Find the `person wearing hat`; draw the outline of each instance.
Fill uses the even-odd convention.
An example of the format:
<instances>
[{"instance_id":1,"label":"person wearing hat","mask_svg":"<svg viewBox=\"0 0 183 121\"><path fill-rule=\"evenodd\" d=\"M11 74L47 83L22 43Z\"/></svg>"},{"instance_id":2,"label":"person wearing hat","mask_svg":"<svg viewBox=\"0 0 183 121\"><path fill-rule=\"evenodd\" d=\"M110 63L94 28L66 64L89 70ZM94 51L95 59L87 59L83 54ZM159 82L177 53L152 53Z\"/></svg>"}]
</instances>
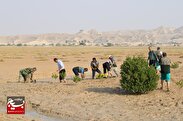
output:
<instances>
[{"instance_id":1,"label":"person wearing hat","mask_svg":"<svg viewBox=\"0 0 183 121\"><path fill-rule=\"evenodd\" d=\"M54 62L57 63L58 69L57 71L59 72L59 78L60 82L64 82L65 84L66 80L65 82L66 72L65 67L62 61L57 58L54 58Z\"/></svg>"}]
</instances>

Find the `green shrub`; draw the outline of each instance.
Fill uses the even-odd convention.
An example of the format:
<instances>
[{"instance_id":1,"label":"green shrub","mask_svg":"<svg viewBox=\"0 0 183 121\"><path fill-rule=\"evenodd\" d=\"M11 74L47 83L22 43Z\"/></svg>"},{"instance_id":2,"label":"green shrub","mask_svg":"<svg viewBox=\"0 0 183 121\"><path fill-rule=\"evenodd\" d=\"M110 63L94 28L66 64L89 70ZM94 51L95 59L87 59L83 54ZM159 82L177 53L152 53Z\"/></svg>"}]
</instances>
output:
<instances>
[{"instance_id":1,"label":"green shrub","mask_svg":"<svg viewBox=\"0 0 183 121\"><path fill-rule=\"evenodd\" d=\"M77 83L78 82L82 80L79 76L74 76L73 79L73 81Z\"/></svg>"},{"instance_id":2,"label":"green shrub","mask_svg":"<svg viewBox=\"0 0 183 121\"><path fill-rule=\"evenodd\" d=\"M183 86L183 79L177 82L176 83L181 89Z\"/></svg>"},{"instance_id":3,"label":"green shrub","mask_svg":"<svg viewBox=\"0 0 183 121\"><path fill-rule=\"evenodd\" d=\"M146 60L142 57L138 56L138 57L133 56L135 57L127 57L123 64L121 66L121 77L122 79L120 81L122 88L123 89L127 91L130 91L134 93L140 93L138 94L145 93L146 93L153 90L157 88L157 85L159 77L156 73L156 71L154 67L148 67L148 65L147 60Z\"/></svg>"},{"instance_id":4,"label":"green shrub","mask_svg":"<svg viewBox=\"0 0 183 121\"><path fill-rule=\"evenodd\" d=\"M177 62L175 62L171 64L171 68L175 69L179 67L179 63Z\"/></svg>"},{"instance_id":5,"label":"green shrub","mask_svg":"<svg viewBox=\"0 0 183 121\"><path fill-rule=\"evenodd\" d=\"M21 45L23 44L19 43L15 46L23 46Z\"/></svg>"},{"instance_id":6,"label":"green shrub","mask_svg":"<svg viewBox=\"0 0 183 121\"><path fill-rule=\"evenodd\" d=\"M58 77L59 76L55 73L54 74L53 72L51 77L56 80Z\"/></svg>"}]
</instances>

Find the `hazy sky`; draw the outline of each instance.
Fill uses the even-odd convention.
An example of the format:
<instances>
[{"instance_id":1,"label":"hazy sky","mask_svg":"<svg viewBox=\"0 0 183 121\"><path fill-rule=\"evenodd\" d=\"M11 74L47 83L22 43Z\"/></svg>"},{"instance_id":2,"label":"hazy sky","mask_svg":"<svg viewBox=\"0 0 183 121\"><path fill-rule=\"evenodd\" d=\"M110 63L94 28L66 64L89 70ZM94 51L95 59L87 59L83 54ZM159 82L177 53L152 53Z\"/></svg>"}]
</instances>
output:
<instances>
[{"instance_id":1,"label":"hazy sky","mask_svg":"<svg viewBox=\"0 0 183 121\"><path fill-rule=\"evenodd\" d=\"M91 29L95 29L99 31L107 31L129 29L148 29L155 28L162 25L165 26L176 27L183 26L183 0L0 0L0 35L30 34L51 33L62 33L64 32L69 33L73 33L77 32L81 29L87 30Z\"/></svg>"}]
</instances>

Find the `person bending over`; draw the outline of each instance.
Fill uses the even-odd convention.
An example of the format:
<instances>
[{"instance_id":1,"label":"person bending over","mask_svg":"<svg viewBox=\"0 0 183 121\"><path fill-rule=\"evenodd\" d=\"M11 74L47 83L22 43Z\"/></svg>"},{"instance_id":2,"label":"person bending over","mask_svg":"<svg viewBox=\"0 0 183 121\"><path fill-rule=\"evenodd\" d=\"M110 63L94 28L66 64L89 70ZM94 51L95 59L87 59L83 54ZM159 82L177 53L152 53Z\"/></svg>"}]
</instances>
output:
<instances>
[{"instance_id":1,"label":"person bending over","mask_svg":"<svg viewBox=\"0 0 183 121\"><path fill-rule=\"evenodd\" d=\"M88 70L88 68L78 67L80 66L76 67L75 67L72 69L75 75L76 76L80 77L78 76L81 75L81 78L84 79L85 77L85 72L89 71Z\"/></svg>"}]
</instances>

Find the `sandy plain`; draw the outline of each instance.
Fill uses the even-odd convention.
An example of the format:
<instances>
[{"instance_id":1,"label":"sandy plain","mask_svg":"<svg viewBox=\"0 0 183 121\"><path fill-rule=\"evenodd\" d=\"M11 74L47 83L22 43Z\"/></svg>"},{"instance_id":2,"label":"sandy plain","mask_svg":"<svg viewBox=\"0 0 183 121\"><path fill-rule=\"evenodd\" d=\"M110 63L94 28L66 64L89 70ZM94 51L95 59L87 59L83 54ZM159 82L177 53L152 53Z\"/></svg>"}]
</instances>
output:
<instances>
[{"instance_id":1,"label":"sandy plain","mask_svg":"<svg viewBox=\"0 0 183 121\"><path fill-rule=\"evenodd\" d=\"M118 67L120 72L120 66L127 56L140 55L147 57L148 47L73 47L0 47L0 104L2 105L0 108L6 105L7 96L25 96L26 100L26 106L27 110L33 110L44 115L57 118L62 121L124 121L171 121L182 121L183 117L183 89L176 85L176 82L183 79L183 67L181 63L179 68L170 70L172 74L171 91L167 93L167 92L158 89L147 94L141 95L130 95L121 90L119 81L121 77L115 78L104 79L98 80L91 80L91 69L86 74L86 79L78 83L74 83L72 80L73 74L71 69L75 66L90 67L90 61L95 56L100 63L100 68L102 71L102 63L106 61L109 55L114 55L117 61ZM26 67L37 67L38 70L35 72L34 77L37 81L37 84L29 83L17 83L19 70ZM57 69L57 65L53 61L54 56L60 58L64 62L67 73L67 83L63 84L58 81L51 78L52 73L55 73ZM0 121L31 121L36 120L34 121L45 120L40 117L29 116L25 115L7 115L6 112L0 111ZM169 57L174 62L178 62L183 63L183 48L179 47L162 47L162 51L167 52Z\"/></svg>"}]
</instances>

